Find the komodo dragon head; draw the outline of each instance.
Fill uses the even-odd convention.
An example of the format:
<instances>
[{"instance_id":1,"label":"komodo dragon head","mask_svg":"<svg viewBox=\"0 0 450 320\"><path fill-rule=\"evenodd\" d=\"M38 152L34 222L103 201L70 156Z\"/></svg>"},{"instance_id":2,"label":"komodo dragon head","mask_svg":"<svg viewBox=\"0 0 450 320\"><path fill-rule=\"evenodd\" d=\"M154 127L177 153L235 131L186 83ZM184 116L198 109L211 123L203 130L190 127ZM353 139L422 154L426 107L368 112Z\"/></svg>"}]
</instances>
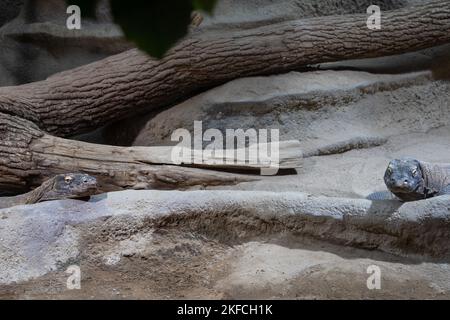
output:
<instances>
[{"instance_id":1,"label":"komodo dragon head","mask_svg":"<svg viewBox=\"0 0 450 320\"><path fill-rule=\"evenodd\" d=\"M400 159L391 160L385 172L384 179L386 185L389 190L401 200L406 201L411 201L423 199L427 197L426 193L424 176L421 167L420 162L417 160L409 158L404 158Z\"/></svg>"},{"instance_id":2,"label":"komodo dragon head","mask_svg":"<svg viewBox=\"0 0 450 320\"><path fill-rule=\"evenodd\" d=\"M68 198L80 198L90 196L95 194L98 188L97 179L87 174L79 173L71 173L67 174L61 174L57 175L49 181L49 187L46 191L42 200L54 200Z\"/></svg>"}]
</instances>

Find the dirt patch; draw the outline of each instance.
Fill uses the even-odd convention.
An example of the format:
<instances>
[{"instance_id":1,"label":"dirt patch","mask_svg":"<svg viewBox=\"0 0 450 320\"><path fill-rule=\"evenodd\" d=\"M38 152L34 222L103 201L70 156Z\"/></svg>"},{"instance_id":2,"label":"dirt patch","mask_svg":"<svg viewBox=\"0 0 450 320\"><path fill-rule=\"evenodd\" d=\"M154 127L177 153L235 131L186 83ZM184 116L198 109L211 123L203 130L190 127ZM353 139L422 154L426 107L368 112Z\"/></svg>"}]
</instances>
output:
<instances>
[{"instance_id":1,"label":"dirt patch","mask_svg":"<svg viewBox=\"0 0 450 320\"><path fill-rule=\"evenodd\" d=\"M271 298L296 299L358 299L365 298L420 299L427 298L450 299L450 267L446 264L429 262L425 263L409 258L402 258L377 252L332 245L307 239L272 238L267 242L249 242L234 246L229 246L195 234L160 229L141 243L140 249L128 252L123 251L124 241L115 241L91 246L78 260L82 273L81 290L67 290L66 283L68 276L64 268L28 282L0 286L0 299L208 299L267 299ZM366 269L372 265L380 266L381 274L381 290L369 290L366 283L369 276ZM107 260L120 246L122 253L119 260Z\"/></svg>"},{"instance_id":2,"label":"dirt patch","mask_svg":"<svg viewBox=\"0 0 450 320\"><path fill-rule=\"evenodd\" d=\"M49 273L44 276L24 283L0 286L0 299L156 299L203 298L222 298L222 294L213 288L215 280L226 273L229 247L212 240L190 233L180 233L174 230L169 231L160 230L156 232L135 236L123 241L111 241L90 245L77 260L70 263L79 266L81 271L81 290L68 290L66 285L69 274L65 273L69 264L62 266L58 271Z\"/></svg>"}]
</instances>

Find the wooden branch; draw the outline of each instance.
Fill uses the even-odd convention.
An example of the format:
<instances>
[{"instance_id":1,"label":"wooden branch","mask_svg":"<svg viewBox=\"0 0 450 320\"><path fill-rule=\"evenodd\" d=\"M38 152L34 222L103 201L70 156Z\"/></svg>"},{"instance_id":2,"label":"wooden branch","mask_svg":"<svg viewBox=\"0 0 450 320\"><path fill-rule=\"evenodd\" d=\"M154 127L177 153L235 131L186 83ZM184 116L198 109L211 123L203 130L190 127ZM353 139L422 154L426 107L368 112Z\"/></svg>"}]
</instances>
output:
<instances>
[{"instance_id":1,"label":"wooden branch","mask_svg":"<svg viewBox=\"0 0 450 320\"><path fill-rule=\"evenodd\" d=\"M153 60L136 50L131 50L92 64L56 75L44 81L20 86L0 89L0 112L16 115L34 122L43 130L58 136L68 136L92 130L110 122L148 110L164 107L191 96L199 91L239 77L270 74L289 71L307 65L349 59L385 56L418 50L450 42L450 2L446 0L434 0L422 5L382 13L382 30L368 30L366 14L314 18L280 23L252 29L218 33L207 33L195 32L175 47L160 61Z\"/></svg>"},{"instance_id":2,"label":"wooden branch","mask_svg":"<svg viewBox=\"0 0 450 320\"><path fill-rule=\"evenodd\" d=\"M84 172L97 177L100 182L103 191L118 190L122 188L143 189L172 189L199 186L224 185L256 180L257 176L244 175L185 167L176 166L171 156L173 147L120 147L100 145L68 140L43 133L37 126L30 122L14 116L0 113L0 189L13 189L22 191L39 184L56 174L71 172ZM280 143L279 168L284 169L301 167L301 151L298 142L291 141ZM256 161L248 163L238 158L235 163L215 164L202 164L193 152L191 165L209 169L218 168L252 170L268 167L267 165ZM202 160L219 160L218 157L208 157Z\"/></svg>"}]
</instances>

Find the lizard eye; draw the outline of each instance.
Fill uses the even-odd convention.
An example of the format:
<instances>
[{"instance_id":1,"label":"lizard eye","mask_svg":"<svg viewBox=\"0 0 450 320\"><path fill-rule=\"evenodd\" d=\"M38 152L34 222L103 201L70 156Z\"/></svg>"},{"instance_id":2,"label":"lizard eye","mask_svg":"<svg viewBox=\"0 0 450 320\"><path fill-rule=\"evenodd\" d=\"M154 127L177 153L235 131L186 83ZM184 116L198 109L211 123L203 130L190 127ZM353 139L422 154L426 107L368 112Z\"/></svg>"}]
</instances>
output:
<instances>
[{"instance_id":1,"label":"lizard eye","mask_svg":"<svg viewBox=\"0 0 450 320\"><path fill-rule=\"evenodd\" d=\"M68 176L66 176L64 180L66 184L67 184L71 183L72 179L72 177Z\"/></svg>"},{"instance_id":2,"label":"lizard eye","mask_svg":"<svg viewBox=\"0 0 450 320\"><path fill-rule=\"evenodd\" d=\"M412 175L415 176L416 176L417 172L417 169L413 169L412 171Z\"/></svg>"}]
</instances>

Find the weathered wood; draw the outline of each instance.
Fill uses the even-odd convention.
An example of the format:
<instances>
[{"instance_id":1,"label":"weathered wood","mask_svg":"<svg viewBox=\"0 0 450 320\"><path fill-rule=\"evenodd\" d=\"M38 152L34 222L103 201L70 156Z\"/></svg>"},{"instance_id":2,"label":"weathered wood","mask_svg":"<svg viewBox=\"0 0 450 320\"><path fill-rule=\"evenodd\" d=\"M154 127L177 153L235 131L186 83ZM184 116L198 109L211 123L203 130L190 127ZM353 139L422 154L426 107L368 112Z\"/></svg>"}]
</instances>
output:
<instances>
[{"instance_id":1,"label":"weathered wood","mask_svg":"<svg viewBox=\"0 0 450 320\"><path fill-rule=\"evenodd\" d=\"M148 110L167 106L192 95L199 91L239 77L286 72L306 65L347 59L377 57L413 51L450 42L450 2L446 0L434 0L419 6L383 12L381 30L368 30L366 14L314 18L280 23L256 28L222 33L195 32L177 45L161 60L157 61L149 58L137 50L131 50L92 64L52 76L47 80L21 86L0 89L0 112L16 115L36 123L41 129L58 136L69 136L88 131L110 122Z\"/></svg>"},{"instance_id":2,"label":"weathered wood","mask_svg":"<svg viewBox=\"0 0 450 320\"><path fill-rule=\"evenodd\" d=\"M255 176L218 172L187 167L176 166L171 157L173 147L118 147L93 144L51 136L43 132L35 124L15 116L0 113L0 188L23 190L41 183L45 180L57 174L69 172L83 172L98 177L102 191L116 190L122 188L145 189L165 189L186 188L192 186L203 186L233 184L259 179ZM298 141L280 143L279 167L283 169L300 167L301 163L301 152ZM267 165L256 161L253 163L237 158L235 163L198 164L200 161L193 152L191 165L209 169L216 168L251 170L268 167ZM216 158L206 158L202 160L220 160Z\"/></svg>"}]
</instances>

